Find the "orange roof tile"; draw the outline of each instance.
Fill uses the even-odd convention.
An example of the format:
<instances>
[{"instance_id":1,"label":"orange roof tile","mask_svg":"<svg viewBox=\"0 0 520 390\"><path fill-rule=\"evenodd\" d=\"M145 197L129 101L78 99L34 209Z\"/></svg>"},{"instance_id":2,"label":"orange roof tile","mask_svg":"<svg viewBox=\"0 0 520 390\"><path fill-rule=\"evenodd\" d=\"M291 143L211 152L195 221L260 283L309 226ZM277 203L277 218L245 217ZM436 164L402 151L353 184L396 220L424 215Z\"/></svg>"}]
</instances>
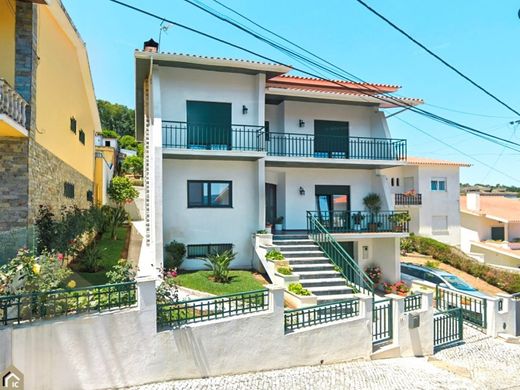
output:
<instances>
[{"instance_id":1,"label":"orange roof tile","mask_svg":"<svg viewBox=\"0 0 520 390\"><path fill-rule=\"evenodd\" d=\"M498 218L510 222L520 222L520 200L496 196L480 196L480 211L471 210L467 209L467 196L460 196L460 207L462 211L473 213L477 213L483 216L491 218Z\"/></svg>"},{"instance_id":2,"label":"orange roof tile","mask_svg":"<svg viewBox=\"0 0 520 390\"><path fill-rule=\"evenodd\" d=\"M472 165L471 164L464 162L457 162L445 160L441 160L422 157L415 157L409 156L408 155L407 160L408 165L439 165L450 166L469 167Z\"/></svg>"}]
</instances>

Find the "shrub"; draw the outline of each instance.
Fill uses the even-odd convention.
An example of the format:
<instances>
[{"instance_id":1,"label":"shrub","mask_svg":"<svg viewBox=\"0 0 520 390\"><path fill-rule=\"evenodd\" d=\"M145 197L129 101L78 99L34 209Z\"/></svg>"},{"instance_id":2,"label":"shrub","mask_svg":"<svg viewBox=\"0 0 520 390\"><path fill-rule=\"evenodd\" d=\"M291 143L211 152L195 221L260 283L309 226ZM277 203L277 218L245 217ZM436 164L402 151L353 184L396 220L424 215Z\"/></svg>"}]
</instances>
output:
<instances>
[{"instance_id":1,"label":"shrub","mask_svg":"<svg viewBox=\"0 0 520 390\"><path fill-rule=\"evenodd\" d=\"M101 133L103 137L108 138L114 138L119 139L120 137L118 133L113 130L104 129Z\"/></svg>"},{"instance_id":2,"label":"shrub","mask_svg":"<svg viewBox=\"0 0 520 390\"><path fill-rule=\"evenodd\" d=\"M425 266L427 267L436 269L439 268L439 262L437 261L432 260L428 260L427 262L426 260Z\"/></svg>"},{"instance_id":3,"label":"shrub","mask_svg":"<svg viewBox=\"0 0 520 390\"><path fill-rule=\"evenodd\" d=\"M117 240L117 228L123 225L128 219L128 215L126 211L121 207L117 207L103 206L104 213L107 230L110 234L111 240Z\"/></svg>"},{"instance_id":4,"label":"shrub","mask_svg":"<svg viewBox=\"0 0 520 390\"><path fill-rule=\"evenodd\" d=\"M138 143L134 136L128 135L123 135L119 140L119 147L123 149L132 150L137 150Z\"/></svg>"},{"instance_id":5,"label":"shrub","mask_svg":"<svg viewBox=\"0 0 520 390\"><path fill-rule=\"evenodd\" d=\"M287 266L278 266L276 270L279 274L286 275L292 275L292 271L291 267Z\"/></svg>"},{"instance_id":6,"label":"shrub","mask_svg":"<svg viewBox=\"0 0 520 390\"><path fill-rule=\"evenodd\" d=\"M236 257L236 253L232 252L232 250L227 250L221 253L217 253L208 255L208 259L205 261L207 266L211 269L212 273L213 280L218 283L227 283L230 281L229 274L229 268L230 264L234 259Z\"/></svg>"},{"instance_id":7,"label":"shrub","mask_svg":"<svg viewBox=\"0 0 520 390\"><path fill-rule=\"evenodd\" d=\"M100 248L94 243L86 247L81 256L81 264L84 271L89 272L97 272L101 270L101 261L102 257Z\"/></svg>"},{"instance_id":8,"label":"shrub","mask_svg":"<svg viewBox=\"0 0 520 390\"><path fill-rule=\"evenodd\" d=\"M113 266L111 270L106 272L106 275L108 279L108 283L121 283L130 281L134 279L136 274L133 266L128 260L124 259L120 259L117 265Z\"/></svg>"},{"instance_id":9,"label":"shrub","mask_svg":"<svg viewBox=\"0 0 520 390\"><path fill-rule=\"evenodd\" d=\"M304 296L310 296L311 294L311 292L303 287L301 283L292 283L288 286L288 290L293 293L297 295Z\"/></svg>"},{"instance_id":10,"label":"shrub","mask_svg":"<svg viewBox=\"0 0 520 390\"><path fill-rule=\"evenodd\" d=\"M138 156L127 156L123 161L121 166L123 173L131 174L141 176L143 175L143 158Z\"/></svg>"},{"instance_id":11,"label":"shrub","mask_svg":"<svg viewBox=\"0 0 520 390\"><path fill-rule=\"evenodd\" d=\"M285 260L285 258L283 254L278 250L275 250L277 249L269 251L266 255L266 259L272 261L278 261Z\"/></svg>"},{"instance_id":12,"label":"shrub","mask_svg":"<svg viewBox=\"0 0 520 390\"><path fill-rule=\"evenodd\" d=\"M130 203L133 199L137 198L138 194L137 190L133 187L129 179L125 177L119 176L115 176L111 181L107 191L110 198L112 200L121 208L126 203Z\"/></svg>"},{"instance_id":13,"label":"shrub","mask_svg":"<svg viewBox=\"0 0 520 390\"><path fill-rule=\"evenodd\" d=\"M370 266L365 269L365 272L370 279L374 284L377 284L381 282L382 276L382 272L380 267L378 266Z\"/></svg>"},{"instance_id":14,"label":"shrub","mask_svg":"<svg viewBox=\"0 0 520 390\"><path fill-rule=\"evenodd\" d=\"M165 249L164 256L164 268L168 270L179 269L183 261L186 254L186 248L184 244L176 241L172 241L172 242L166 245L164 249Z\"/></svg>"}]
</instances>

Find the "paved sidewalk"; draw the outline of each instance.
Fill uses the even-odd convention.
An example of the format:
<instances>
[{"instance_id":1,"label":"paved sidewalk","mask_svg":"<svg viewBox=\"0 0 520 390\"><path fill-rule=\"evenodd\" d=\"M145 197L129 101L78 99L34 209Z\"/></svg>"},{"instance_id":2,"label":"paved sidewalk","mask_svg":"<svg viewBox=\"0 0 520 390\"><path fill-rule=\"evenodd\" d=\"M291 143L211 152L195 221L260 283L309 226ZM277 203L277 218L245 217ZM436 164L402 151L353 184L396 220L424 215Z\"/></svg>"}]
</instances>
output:
<instances>
[{"instance_id":1,"label":"paved sidewalk","mask_svg":"<svg viewBox=\"0 0 520 390\"><path fill-rule=\"evenodd\" d=\"M465 327L465 344L443 350L429 358L409 358L363 361L329 365L288 369L249 374L159 383L133 388L141 390L215 390L219 389L234 390L272 390L313 390L317 389L388 390L417 389L422 390L495 389L520 389L520 345L506 343L501 340L491 338L472 328Z\"/></svg>"}]
</instances>

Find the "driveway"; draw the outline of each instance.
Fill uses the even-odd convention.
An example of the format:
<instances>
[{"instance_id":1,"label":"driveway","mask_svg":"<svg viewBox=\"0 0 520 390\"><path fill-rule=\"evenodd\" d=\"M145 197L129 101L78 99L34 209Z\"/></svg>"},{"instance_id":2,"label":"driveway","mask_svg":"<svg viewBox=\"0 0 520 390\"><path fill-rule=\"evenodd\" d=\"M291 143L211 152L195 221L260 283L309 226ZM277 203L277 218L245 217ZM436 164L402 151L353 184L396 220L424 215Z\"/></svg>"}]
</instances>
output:
<instances>
[{"instance_id":1,"label":"driveway","mask_svg":"<svg viewBox=\"0 0 520 390\"><path fill-rule=\"evenodd\" d=\"M465 344L443 350L428 358L406 358L371 361L361 361L330 365L296 368L240 375L159 383L133 388L141 390L162 390L171 389L180 390L209 389L243 390L256 389L275 390L354 389L393 390L416 389L520 389L520 345L506 343L498 339L493 339L469 327L465 327Z\"/></svg>"}]
</instances>

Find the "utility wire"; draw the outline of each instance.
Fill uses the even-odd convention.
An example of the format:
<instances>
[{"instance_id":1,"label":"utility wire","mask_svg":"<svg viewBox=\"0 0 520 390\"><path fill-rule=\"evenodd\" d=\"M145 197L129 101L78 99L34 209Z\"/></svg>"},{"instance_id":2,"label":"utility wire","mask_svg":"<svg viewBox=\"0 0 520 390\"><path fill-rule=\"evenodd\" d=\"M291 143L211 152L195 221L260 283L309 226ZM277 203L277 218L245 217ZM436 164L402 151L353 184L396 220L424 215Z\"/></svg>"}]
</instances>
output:
<instances>
[{"instance_id":1,"label":"utility wire","mask_svg":"<svg viewBox=\"0 0 520 390\"><path fill-rule=\"evenodd\" d=\"M477 136L480 138L496 143L515 151L520 152L520 149L507 145L510 144L520 147L519 143L507 140L458 123L418 108L404 101L388 96L375 96L374 93L386 93L376 88L369 88L364 85L359 85L363 91L370 91L367 95L382 101L409 107L412 111L424 114L435 120L445 123ZM338 81L334 80L330 80L315 74L273 59L233 43L193 28L180 23L176 22L123 2L118 0L108 0L125 7L159 20L164 21L197 34L251 54L268 61L291 68L307 75L336 84L342 88L349 89Z\"/></svg>"},{"instance_id":2,"label":"utility wire","mask_svg":"<svg viewBox=\"0 0 520 390\"><path fill-rule=\"evenodd\" d=\"M388 103L389 99L401 106L407 105L411 111L424 115L432 119L448 125L453 126L492 142L495 140L500 142L494 142L501 145L506 144L516 144L516 146L520 146L519 144L506 139L489 134L468 126L453 121L409 104L404 101L388 95L376 86L370 87L362 84L361 89L370 92L368 95ZM347 78L347 80L359 84L359 82L351 80L343 74L338 73L328 68L273 41L257 33L229 17L220 13L198 0L183 0L186 2L215 17L268 44L285 53L299 58L306 61L319 68L334 74L342 78ZM294 67L292 68L302 72L336 84L343 88L347 88L338 81L324 78ZM361 81L364 84L370 84L360 78L334 65L332 65L349 76ZM384 97L380 96L374 96L373 93L380 93L385 95ZM520 150L506 146L504 146L516 151ZM247 16L245 20L250 20ZM262 27L264 30L271 31L266 29ZM311 53L312 56L317 56Z\"/></svg>"},{"instance_id":3,"label":"utility wire","mask_svg":"<svg viewBox=\"0 0 520 390\"><path fill-rule=\"evenodd\" d=\"M387 18L383 15L370 6L362 0L355 0L360 4L370 11L372 13L377 16L414 43L443 64L450 69L493 99L520 117L520 112L514 109L496 96L480 85L474 81L452 65L431 50L427 47L418 41L409 34Z\"/></svg>"}]
</instances>

